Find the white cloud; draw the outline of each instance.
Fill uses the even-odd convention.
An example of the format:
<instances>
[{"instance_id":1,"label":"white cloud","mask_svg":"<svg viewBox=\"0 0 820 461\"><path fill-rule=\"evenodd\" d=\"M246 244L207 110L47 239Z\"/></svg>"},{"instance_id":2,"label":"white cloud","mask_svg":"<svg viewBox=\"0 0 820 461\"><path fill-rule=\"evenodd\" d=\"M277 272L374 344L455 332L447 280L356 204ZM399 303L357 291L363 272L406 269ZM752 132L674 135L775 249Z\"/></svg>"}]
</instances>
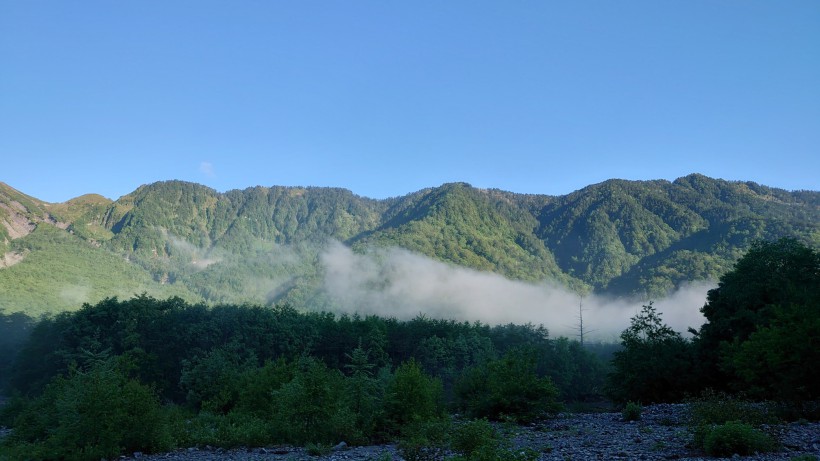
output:
<instances>
[{"instance_id":1,"label":"white cloud","mask_svg":"<svg viewBox=\"0 0 820 461\"><path fill-rule=\"evenodd\" d=\"M408 319L421 313L433 317L472 321L477 320L490 324L523 323L544 324L553 336L575 336L577 332L580 299L578 295L562 287L546 283L537 284L511 280L499 275L450 265L398 248L375 250L363 255L355 253L340 243L333 243L320 255L325 274L324 287L328 295L344 311ZM608 340L617 339L618 334L629 325L630 320L640 309L643 302L592 295L583 299L585 331L595 330L590 336ZM688 327L699 327L704 320L699 310L706 300L706 293L714 284L698 283L686 286L654 304L664 314L663 321L676 330L684 333Z\"/></svg>"},{"instance_id":2,"label":"white cloud","mask_svg":"<svg viewBox=\"0 0 820 461\"><path fill-rule=\"evenodd\" d=\"M212 163L206 161L204 161L200 163L199 171L208 177L214 177L215 175L214 167Z\"/></svg>"}]
</instances>

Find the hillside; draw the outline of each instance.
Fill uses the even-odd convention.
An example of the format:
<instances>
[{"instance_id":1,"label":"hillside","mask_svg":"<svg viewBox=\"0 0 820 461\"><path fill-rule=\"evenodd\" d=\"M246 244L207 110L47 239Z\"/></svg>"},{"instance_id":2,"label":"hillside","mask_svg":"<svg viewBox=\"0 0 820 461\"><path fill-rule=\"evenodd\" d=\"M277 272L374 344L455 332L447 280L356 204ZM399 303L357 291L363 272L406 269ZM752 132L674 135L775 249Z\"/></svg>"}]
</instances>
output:
<instances>
[{"instance_id":1,"label":"hillside","mask_svg":"<svg viewBox=\"0 0 820 461\"><path fill-rule=\"evenodd\" d=\"M463 183L451 183L383 201L360 197L347 190L315 187L256 187L222 193L201 185L173 180L146 185L113 202L98 195L86 195L61 204L48 204L0 183L0 310L38 313L72 310L110 295L127 296L137 291L215 302L288 303L304 309L333 309L334 301L323 288L325 273L323 258L330 242L339 241L359 253L385 259L378 249L400 248L455 266L500 274L510 279L567 286L577 292L661 296L688 281L717 280L755 240L793 236L816 247L820 244L820 191L791 192L747 182L730 182L694 174L671 182L608 180L563 196L529 195L475 188Z\"/></svg>"}]
</instances>

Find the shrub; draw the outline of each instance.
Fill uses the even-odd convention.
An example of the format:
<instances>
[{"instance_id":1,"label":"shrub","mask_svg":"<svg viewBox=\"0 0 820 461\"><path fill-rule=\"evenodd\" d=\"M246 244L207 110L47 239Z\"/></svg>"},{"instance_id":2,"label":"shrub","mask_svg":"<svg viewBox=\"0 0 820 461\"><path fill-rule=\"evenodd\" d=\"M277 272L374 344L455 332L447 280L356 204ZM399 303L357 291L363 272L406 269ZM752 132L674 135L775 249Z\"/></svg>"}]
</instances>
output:
<instances>
[{"instance_id":1,"label":"shrub","mask_svg":"<svg viewBox=\"0 0 820 461\"><path fill-rule=\"evenodd\" d=\"M308 455L313 456L324 456L329 454L332 452L332 448L329 444L313 443L308 443L305 445L305 449Z\"/></svg>"},{"instance_id":2,"label":"shrub","mask_svg":"<svg viewBox=\"0 0 820 461\"><path fill-rule=\"evenodd\" d=\"M275 433L271 423L249 414L232 412L227 415L219 414L203 411L197 414L190 413L189 410L176 407L166 407L167 412L175 445L184 447L199 446L213 446L226 448L241 447L265 446L278 442L275 438Z\"/></svg>"},{"instance_id":3,"label":"shrub","mask_svg":"<svg viewBox=\"0 0 820 461\"><path fill-rule=\"evenodd\" d=\"M486 419L477 419L461 424L453 431L451 445L452 449L457 453L469 458L481 449L490 446L494 447L499 445L498 434Z\"/></svg>"},{"instance_id":4,"label":"shrub","mask_svg":"<svg viewBox=\"0 0 820 461\"><path fill-rule=\"evenodd\" d=\"M622 416L625 421L637 421L641 419L642 411L642 404L631 401L627 403L622 411Z\"/></svg>"},{"instance_id":5,"label":"shrub","mask_svg":"<svg viewBox=\"0 0 820 461\"><path fill-rule=\"evenodd\" d=\"M513 449L510 440L502 437L496 429L485 419L479 419L466 422L456 427L452 434L450 447L457 455L452 461L533 461L538 458L538 453L534 450L529 448L521 449Z\"/></svg>"},{"instance_id":6,"label":"shrub","mask_svg":"<svg viewBox=\"0 0 820 461\"><path fill-rule=\"evenodd\" d=\"M737 454L742 456L757 453L771 451L775 448L776 443L770 436L748 424L737 421L732 421L721 425L717 425L708 429L705 435L703 447L707 454L718 457L727 457Z\"/></svg>"},{"instance_id":7,"label":"shrub","mask_svg":"<svg viewBox=\"0 0 820 461\"><path fill-rule=\"evenodd\" d=\"M447 418L419 420L405 424L402 428L402 433L397 446L400 455L406 461L438 461L444 458L447 451L448 437L450 430L450 422Z\"/></svg>"},{"instance_id":8,"label":"shrub","mask_svg":"<svg viewBox=\"0 0 820 461\"><path fill-rule=\"evenodd\" d=\"M779 422L770 406L771 405L746 401L727 394L708 391L702 393L700 398L689 401L689 424L694 436L693 444L700 447L704 446L706 436L712 427L734 421L747 424L753 427L765 424L774 424Z\"/></svg>"}]
</instances>

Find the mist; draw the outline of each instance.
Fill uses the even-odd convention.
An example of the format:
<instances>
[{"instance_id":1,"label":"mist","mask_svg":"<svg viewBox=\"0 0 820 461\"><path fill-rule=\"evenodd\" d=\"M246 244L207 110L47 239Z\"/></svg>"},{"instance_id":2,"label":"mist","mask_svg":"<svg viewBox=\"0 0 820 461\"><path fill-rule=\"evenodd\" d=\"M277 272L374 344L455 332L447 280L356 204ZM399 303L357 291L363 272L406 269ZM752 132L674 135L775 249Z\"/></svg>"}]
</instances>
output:
<instances>
[{"instance_id":1,"label":"mist","mask_svg":"<svg viewBox=\"0 0 820 461\"><path fill-rule=\"evenodd\" d=\"M407 319L423 314L430 317L483 322L491 325L513 323L543 324L553 336L575 337L578 333L579 302L583 305L585 339L614 341L646 301L590 295L583 298L563 287L548 283L537 284L507 279L501 275L450 265L400 248L374 249L359 255L340 243L334 241L320 254L320 261L325 272L324 289L339 310L350 313L369 314ZM665 298L654 301L666 324L684 334L688 327L698 327L705 321L699 310L705 302L707 293L716 283L700 282L686 285Z\"/></svg>"},{"instance_id":2,"label":"mist","mask_svg":"<svg viewBox=\"0 0 820 461\"><path fill-rule=\"evenodd\" d=\"M205 269L211 265L221 262L224 258L220 255L216 255L217 251L215 248L207 249L200 248L191 243L164 231L164 236L173 249L184 257L190 260L190 266L195 270L201 270Z\"/></svg>"}]
</instances>

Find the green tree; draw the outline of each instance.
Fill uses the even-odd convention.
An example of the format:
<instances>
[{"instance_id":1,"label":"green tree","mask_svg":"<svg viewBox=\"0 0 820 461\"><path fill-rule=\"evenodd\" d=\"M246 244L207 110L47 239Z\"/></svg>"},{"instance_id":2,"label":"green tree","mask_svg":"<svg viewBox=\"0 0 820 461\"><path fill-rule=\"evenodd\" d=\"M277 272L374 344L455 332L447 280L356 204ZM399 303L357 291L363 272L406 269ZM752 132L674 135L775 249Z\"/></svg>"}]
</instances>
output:
<instances>
[{"instance_id":1,"label":"green tree","mask_svg":"<svg viewBox=\"0 0 820 461\"><path fill-rule=\"evenodd\" d=\"M139 451L149 452L169 449L171 444L168 426L160 408L158 399L151 389L127 377L116 367L112 358L98 364L86 372L75 370L66 378L58 377L47 388L45 392L20 413L14 424L15 430L10 444L33 444L30 458L78 460L97 460L101 458L114 458L124 453Z\"/></svg>"},{"instance_id":2,"label":"green tree","mask_svg":"<svg viewBox=\"0 0 820 461\"><path fill-rule=\"evenodd\" d=\"M739 384L748 394L761 398L773 398L797 404L820 397L820 369L815 366L807 365L820 363L820 307L813 305L790 305L786 307L777 306L773 310L773 317L769 325L757 329L746 341L733 343L725 349L726 358L739 380Z\"/></svg>"},{"instance_id":3,"label":"green tree","mask_svg":"<svg viewBox=\"0 0 820 461\"><path fill-rule=\"evenodd\" d=\"M442 400L443 394L442 386L440 381L425 374L421 367L415 360L411 360L401 364L395 371L386 389L385 402L385 414L389 432L397 433L405 426L422 423L441 417L444 409Z\"/></svg>"},{"instance_id":4,"label":"green tree","mask_svg":"<svg viewBox=\"0 0 820 461\"><path fill-rule=\"evenodd\" d=\"M343 398L344 388L344 378L340 371L328 369L321 361L307 357L299 360L293 379L274 391L274 412L272 416L279 431L287 441L294 443L335 443L343 439L353 431L353 420Z\"/></svg>"},{"instance_id":5,"label":"green tree","mask_svg":"<svg viewBox=\"0 0 820 461\"><path fill-rule=\"evenodd\" d=\"M642 307L642 311L632 318L630 326L620 334L622 349L614 354L613 363L613 370L608 377L607 392L613 400L621 402L633 401L650 403L675 401L681 399L692 386L693 349L690 342L684 339L680 334L663 323L661 315L651 303Z\"/></svg>"},{"instance_id":6,"label":"green tree","mask_svg":"<svg viewBox=\"0 0 820 461\"><path fill-rule=\"evenodd\" d=\"M542 377L537 374L537 356L533 349L514 349L506 353L501 359L491 360L481 365L467 369L456 384L456 392L460 406L472 417L500 420L509 419L519 422L528 422L547 413L555 412L559 407L557 403L558 391L549 377Z\"/></svg>"},{"instance_id":7,"label":"green tree","mask_svg":"<svg viewBox=\"0 0 820 461\"><path fill-rule=\"evenodd\" d=\"M817 319L820 315L820 253L793 239L786 238L773 242L758 241L736 264L733 270L723 276L718 287L710 291L702 311L707 320L697 333L695 342L698 352L699 373L702 385L719 389L753 391L761 397L774 397L791 391L806 396L813 394L806 390L817 378L806 374L804 361L817 357L812 352L818 349ZM777 392L773 386L788 386Z\"/></svg>"}]
</instances>

